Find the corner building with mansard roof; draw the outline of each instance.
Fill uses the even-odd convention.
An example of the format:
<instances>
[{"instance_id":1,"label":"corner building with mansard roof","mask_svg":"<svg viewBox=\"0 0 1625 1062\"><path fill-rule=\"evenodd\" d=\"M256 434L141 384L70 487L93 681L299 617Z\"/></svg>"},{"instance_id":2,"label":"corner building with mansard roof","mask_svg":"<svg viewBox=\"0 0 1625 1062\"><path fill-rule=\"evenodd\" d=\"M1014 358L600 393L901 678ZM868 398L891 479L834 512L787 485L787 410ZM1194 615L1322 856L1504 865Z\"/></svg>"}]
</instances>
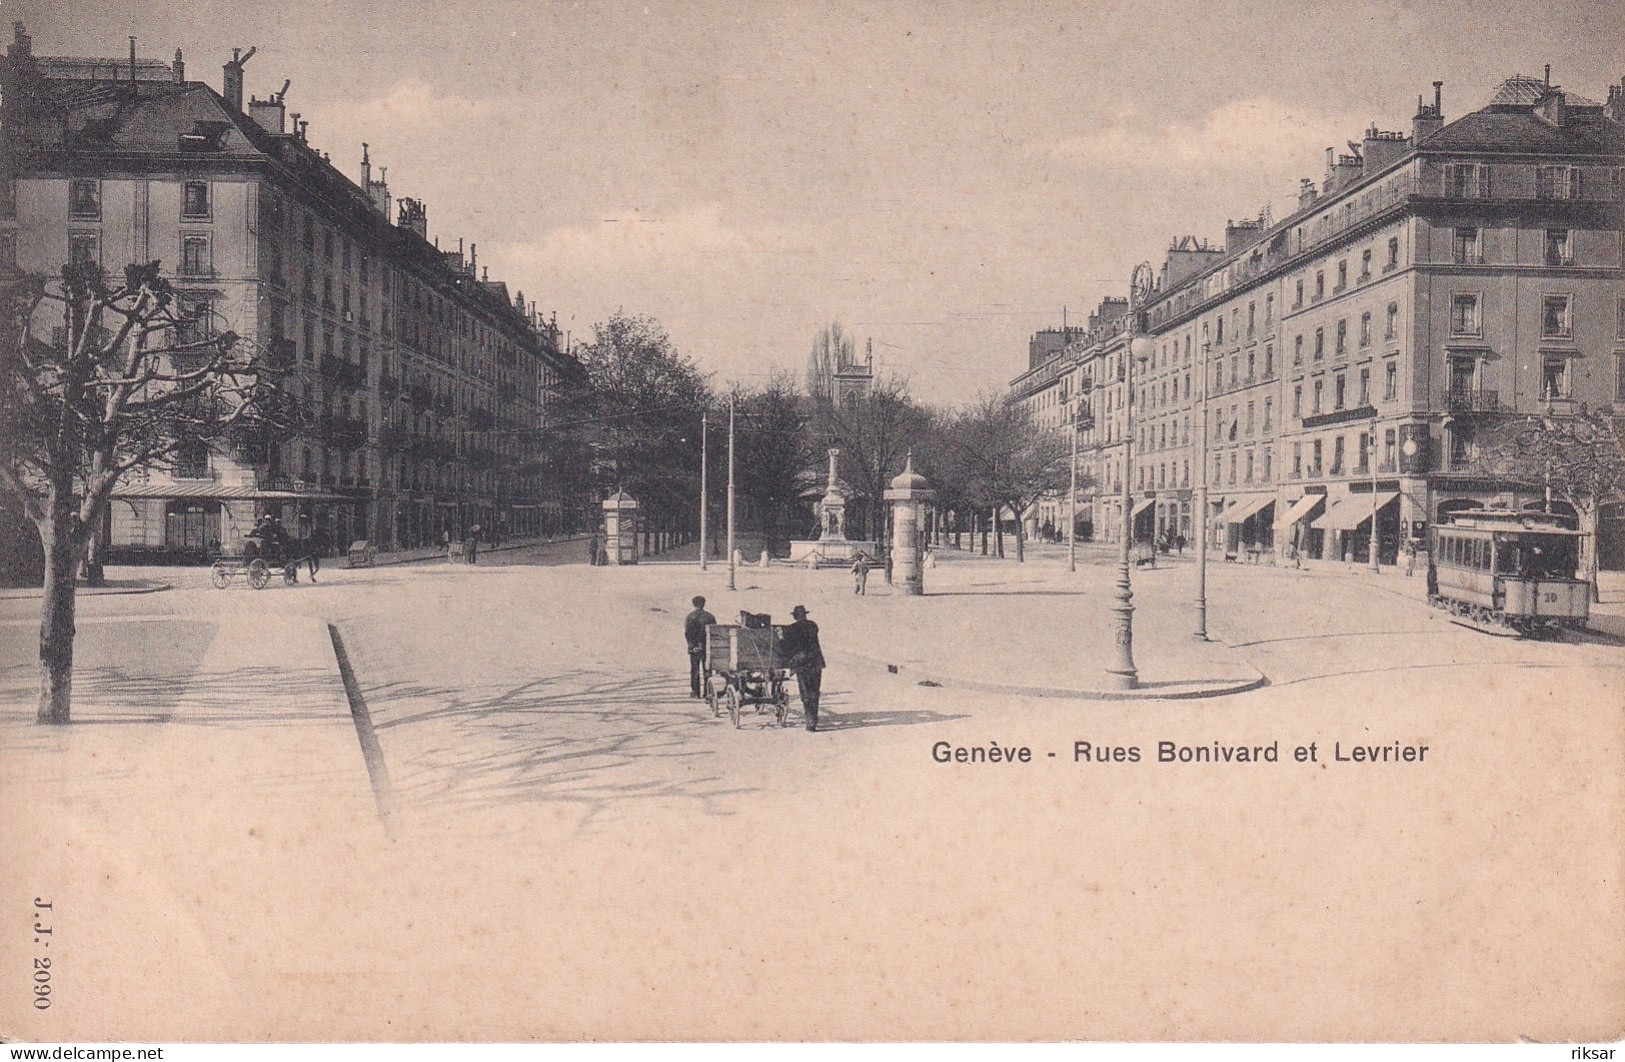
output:
<instances>
[{"instance_id":1,"label":"corner building with mansard roof","mask_svg":"<svg viewBox=\"0 0 1625 1062\"><path fill-rule=\"evenodd\" d=\"M184 452L172 467L131 476L119 487L104 533L113 558L201 557L217 543L231 553L260 513L273 512L300 537L322 534L337 549L358 538L385 549L434 544L443 532L458 538L475 524L517 536L555 530L571 521L570 501L550 491L538 430L546 421L550 394L580 378L579 366L561 349L556 321L478 267L475 248L443 251L427 237L427 209L414 199L394 200L362 144L357 185L307 142L306 123L285 107L286 87L265 99L244 98L244 69L254 50L225 62L221 90L186 78L183 61L128 60L39 57L20 23L4 60L7 169L0 177L0 254L5 266L53 275L69 260L94 260L110 271L155 258L187 304L207 307L205 328L235 332L273 363L303 413L296 434L236 438L227 453Z\"/></svg>"},{"instance_id":2,"label":"corner building with mansard roof","mask_svg":"<svg viewBox=\"0 0 1625 1062\"><path fill-rule=\"evenodd\" d=\"M1609 86L1605 103L1588 100L1537 77L1504 80L1485 107L1445 122L1441 88L1419 106L1409 133L1369 129L1347 154L1329 151L1322 185L1305 180L1292 215L1229 223L1222 249L1183 239L1170 248L1143 323L1153 342L1133 375L1133 456L1125 463L1127 323L1101 329L1068 346L1063 356L1094 410L1080 442L1100 488L1093 504L1097 538L1115 539L1123 522L1116 486L1128 468L1135 538L1149 540L1166 530L1192 538L1194 488L1207 476L1212 544L1243 560L1280 558L1291 545L1310 558L1364 560L1374 521L1382 560L1391 564L1407 537L1425 541L1427 527L1453 511L1484 505L1530 505L1542 496L1537 486L1496 478L1478 458L1486 429L1507 416L1622 408L1625 398L1625 84ZM1625 519L1616 507L1602 514L1598 548L1605 567L1625 567ZM1038 401L1044 366L1030 366L1012 400Z\"/></svg>"}]
</instances>

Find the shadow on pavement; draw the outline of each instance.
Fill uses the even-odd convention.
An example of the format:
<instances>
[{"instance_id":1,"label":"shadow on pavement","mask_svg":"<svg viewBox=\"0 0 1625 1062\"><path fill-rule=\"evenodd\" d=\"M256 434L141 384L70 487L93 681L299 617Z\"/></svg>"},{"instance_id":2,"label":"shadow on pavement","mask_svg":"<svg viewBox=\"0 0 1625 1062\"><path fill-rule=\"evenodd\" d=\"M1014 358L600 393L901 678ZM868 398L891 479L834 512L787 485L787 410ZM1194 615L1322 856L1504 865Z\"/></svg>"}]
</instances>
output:
<instances>
[{"instance_id":1,"label":"shadow on pavement","mask_svg":"<svg viewBox=\"0 0 1625 1062\"><path fill-rule=\"evenodd\" d=\"M943 723L968 718L963 714L948 714L931 711L828 712L821 709L819 723L819 731L839 731L888 726L932 724ZM792 725L800 725L799 715L794 718Z\"/></svg>"},{"instance_id":2,"label":"shadow on pavement","mask_svg":"<svg viewBox=\"0 0 1625 1062\"><path fill-rule=\"evenodd\" d=\"M554 801L575 805L588 821L624 809L625 802L674 801L697 806L705 814L728 815L730 800L755 790L727 779L713 741L700 739L705 730L728 724L714 718L702 702L691 701L667 671L618 676L579 671L531 680L505 689L437 688L398 683L361 687L389 764L397 797L437 811L469 811Z\"/></svg>"}]
</instances>

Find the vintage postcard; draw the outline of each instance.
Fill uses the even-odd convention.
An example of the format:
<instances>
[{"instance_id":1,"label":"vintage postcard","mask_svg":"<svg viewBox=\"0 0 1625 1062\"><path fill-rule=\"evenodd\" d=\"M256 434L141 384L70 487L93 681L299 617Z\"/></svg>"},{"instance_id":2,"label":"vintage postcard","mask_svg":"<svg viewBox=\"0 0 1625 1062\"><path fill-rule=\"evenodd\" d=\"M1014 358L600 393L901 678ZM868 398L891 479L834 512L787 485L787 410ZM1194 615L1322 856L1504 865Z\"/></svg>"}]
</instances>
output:
<instances>
[{"instance_id":1,"label":"vintage postcard","mask_svg":"<svg viewBox=\"0 0 1625 1062\"><path fill-rule=\"evenodd\" d=\"M507 3L8 0L0 108L0 913L0 1036L11 1042L1529 1042L1591 1052L1625 1034L1625 57L1612 4L1356 3Z\"/></svg>"}]
</instances>

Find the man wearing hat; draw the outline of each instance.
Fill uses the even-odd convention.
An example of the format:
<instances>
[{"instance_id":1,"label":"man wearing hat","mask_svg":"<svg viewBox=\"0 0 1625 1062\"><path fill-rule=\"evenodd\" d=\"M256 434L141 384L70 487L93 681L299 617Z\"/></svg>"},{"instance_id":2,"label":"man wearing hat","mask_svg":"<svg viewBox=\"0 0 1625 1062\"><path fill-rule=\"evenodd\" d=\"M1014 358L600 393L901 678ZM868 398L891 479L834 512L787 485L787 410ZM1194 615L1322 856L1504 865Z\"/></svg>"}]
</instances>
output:
<instances>
[{"instance_id":1,"label":"man wearing hat","mask_svg":"<svg viewBox=\"0 0 1625 1062\"><path fill-rule=\"evenodd\" d=\"M795 672L807 730L816 732L817 726L822 671L825 663L819 640L817 624L809 619L806 607L799 604L792 609L793 622L785 628L781 646L785 656L787 666Z\"/></svg>"},{"instance_id":2,"label":"man wearing hat","mask_svg":"<svg viewBox=\"0 0 1625 1062\"><path fill-rule=\"evenodd\" d=\"M716 623L716 618L705 609L706 599L702 596L696 596L692 599L693 611L685 618L685 636L690 664L691 698L698 699L702 697L701 682L701 671L706 645L706 627Z\"/></svg>"}]
</instances>

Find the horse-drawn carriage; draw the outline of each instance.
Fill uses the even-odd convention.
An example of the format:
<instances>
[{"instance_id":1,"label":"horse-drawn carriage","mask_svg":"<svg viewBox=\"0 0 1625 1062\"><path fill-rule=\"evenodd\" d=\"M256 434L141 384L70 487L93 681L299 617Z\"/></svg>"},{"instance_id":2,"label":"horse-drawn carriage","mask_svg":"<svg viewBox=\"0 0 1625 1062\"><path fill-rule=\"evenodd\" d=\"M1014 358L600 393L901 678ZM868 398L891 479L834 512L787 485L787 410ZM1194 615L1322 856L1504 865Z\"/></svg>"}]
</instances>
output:
<instances>
[{"instance_id":1,"label":"horse-drawn carriage","mask_svg":"<svg viewBox=\"0 0 1625 1062\"><path fill-rule=\"evenodd\" d=\"M301 565L308 566L314 578L314 565L311 558L304 555L292 556L297 552L284 536L262 528L258 528L243 537L242 555L218 557L211 566L211 582L217 589L224 589L240 577L252 589L263 589L274 577L282 579L286 586L298 583L298 570Z\"/></svg>"}]
</instances>

